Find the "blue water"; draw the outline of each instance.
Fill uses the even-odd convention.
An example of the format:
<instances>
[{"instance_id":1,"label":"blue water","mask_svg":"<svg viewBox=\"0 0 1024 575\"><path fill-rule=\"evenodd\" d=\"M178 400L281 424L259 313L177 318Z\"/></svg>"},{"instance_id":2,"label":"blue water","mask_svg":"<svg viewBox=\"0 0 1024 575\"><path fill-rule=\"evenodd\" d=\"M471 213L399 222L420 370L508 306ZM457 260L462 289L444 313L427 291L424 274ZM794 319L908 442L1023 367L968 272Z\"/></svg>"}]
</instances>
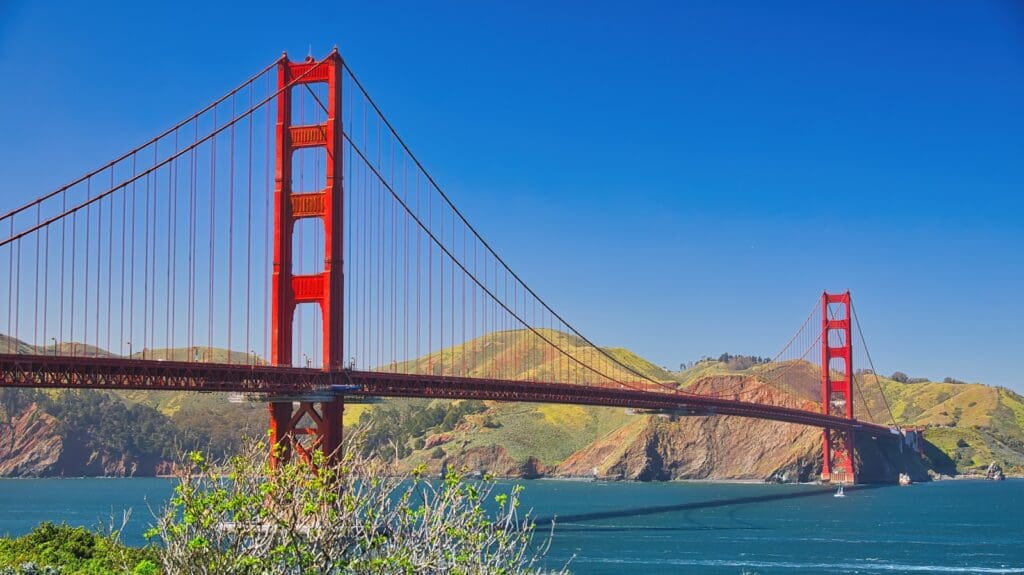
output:
<instances>
[{"instance_id":1,"label":"blue water","mask_svg":"<svg viewBox=\"0 0 1024 575\"><path fill-rule=\"evenodd\" d=\"M522 504L544 523L557 515L555 534L548 557L549 565L562 565L569 560L572 572L602 574L640 572L649 575L675 573L848 573L865 574L918 573L1024 573L1024 480L1002 482L952 481L901 487L886 487L848 490L846 498L833 498L832 491L815 486L678 483L647 484L527 481ZM141 533L153 519L148 507L159 508L171 493L172 481L160 479L36 479L30 480L0 480L0 534L19 535L46 519L93 527L130 507L134 515L125 539L131 544L142 543Z\"/></svg>"}]
</instances>

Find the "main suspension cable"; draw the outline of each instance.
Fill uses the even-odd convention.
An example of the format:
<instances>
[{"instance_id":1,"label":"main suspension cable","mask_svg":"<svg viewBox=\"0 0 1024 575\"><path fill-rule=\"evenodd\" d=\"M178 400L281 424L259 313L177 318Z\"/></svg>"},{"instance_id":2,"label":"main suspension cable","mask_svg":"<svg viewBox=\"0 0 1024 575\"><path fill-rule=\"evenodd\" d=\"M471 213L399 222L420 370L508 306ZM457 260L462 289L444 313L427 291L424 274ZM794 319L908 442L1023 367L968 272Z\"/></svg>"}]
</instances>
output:
<instances>
[{"instance_id":1,"label":"main suspension cable","mask_svg":"<svg viewBox=\"0 0 1024 575\"><path fill-rule=\"evenodd\" d=\"M675 387L669 386L646 375L619 360L602 348L595 344L568 322L532 290L511 268L497 253L476 229L458 209L437 183L401 137L376 103L369 94L350 67L343 62L343 67L347 70L355 85L402 148L423 174L429 183L479 242L512 277L555 318L559 320L568 330L610 361L626 371L650 383L674 392L680 392ZM570 356L568 352L562 351Z\"/></svg>"},{"instance_id":2,"label":"main suspension cable","mask_svg":"<svg viewBox=\"0 0 1024 575\"><path fill-rule=\"evenodd\" d=\"M184 120L165 130L156 136L125 153L104 165L49 193L10 211L0 217L0 221L10 218L59 194L91 178L125 160L142 150L150 146L200 117L223 102L251 85L281 61L277 59L234 89Z\"/></svg>"},{"instance_id":3,"label":"main suspension cable","mask_svg":"<svg viewBox=\"0 0 1024 575\"><path fill-rule=\"evenodd\" d=\"M865 350L865 354L867 358L881 396L888 412L893 425L899 427L899 424L896 419L883 389L872 359L854 306L851 300L851 309L854 321L857 326L858 333Z\"/></svg>"},{"instance_id":4,"label":"main suspension cable","mask_svg":"<svg viewBox=\"0 0 1024 575\"><path fill-rule=\"evenodd\" d=\"M395 200L449 259L455 265L511 316L517 320L536 336L546 343L571 359L585 369L614 383L640 391L644 390L612 377L571 355L523 319L517 312L512 309L468 270L464 264L456 258L453 252L437 238L435 234L403 200L350 137L347 133L343 133L344 138L379 182L391 195ZM675 393L681 393L679 390L652 380L655 384Z\"/></svg>"},{"instance_id":5,"label":"main suspension cable","mask_svg":"<svg viewBox=\"0 0 1024 575\"><path fill-rule=\"evenodd\" d=\"M149 175L176 160L181 156L213 138L255 112L283 92L291 88L318 66L312 66L273 93L267 96L255 105L228 122L210 132L200 139L159 161L155 161L152 166L109 189L87 199L57 215L34 225L29 228L0 241L0 248L90 206L104 198Z\"/></svg>"}]
</instances>

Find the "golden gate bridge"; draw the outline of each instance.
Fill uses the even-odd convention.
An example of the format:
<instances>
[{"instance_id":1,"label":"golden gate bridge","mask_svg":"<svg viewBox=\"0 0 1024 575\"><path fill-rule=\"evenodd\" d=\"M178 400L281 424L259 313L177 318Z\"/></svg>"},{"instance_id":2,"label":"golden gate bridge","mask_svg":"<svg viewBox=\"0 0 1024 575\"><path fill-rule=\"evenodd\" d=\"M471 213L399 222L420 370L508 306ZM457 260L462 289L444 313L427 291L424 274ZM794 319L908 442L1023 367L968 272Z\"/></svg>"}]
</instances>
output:
<instances>
[{"instance_id":1,"label":"golden gate bridge","mask_svg":"<svg viewBox=\"0 0 1024 575\"><path fill-rule=\"evenodd\" d=\"M421 164L335 49L325 59L293 62L285 55L196 113L103 166L0 217L0 300L8 303L0 315L0 386L38 388L135 389L247 393L268 402L271 437L279 457L306 456L315 448L336 455L341 444L344 401L362 397L417 397L558 403L635 408L691 415L730 415L788 422L823 428L823 480L855 482L854 434L897 438L902 435L879 387L880 401L868 401L852 367L855 314L849 292L825 295L753 387L807 385L808 367L819 361L813 386L820 384L820 404L808 401L805 409L747 401L751 386L729 386L699 394L655 377L585 337L525 283L481 236ZM855 417L854 404L869 410L866 418Z\"/></svg>"}]
</instances>

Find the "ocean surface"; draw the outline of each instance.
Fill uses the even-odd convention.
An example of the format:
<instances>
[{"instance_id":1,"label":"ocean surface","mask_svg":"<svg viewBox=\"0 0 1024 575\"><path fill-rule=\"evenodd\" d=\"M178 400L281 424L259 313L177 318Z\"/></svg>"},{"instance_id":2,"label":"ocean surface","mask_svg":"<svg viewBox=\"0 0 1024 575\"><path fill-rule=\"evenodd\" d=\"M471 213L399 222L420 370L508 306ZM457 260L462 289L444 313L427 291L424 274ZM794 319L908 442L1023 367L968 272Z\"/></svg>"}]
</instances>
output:
<instances>
[{"instance_id":1,"label":"ocean surface","mask_svg":"<svg viewBox=\"0 0 1024 575\"><path fill-rule=\"evenodd\" d=\"M902 487L871 487L847 490L845 498L833 498L833 490L819 486L701 483L612 483L542 480L524 482L523 504L538 521L538 541L546 536L552 516L557 521L547 560L550 566L568 565L574 573L643 573L647 575L677 573L741 574L810 573L890 574L895 573L1024 573L1024 479L1001 482L951 481ZM133 514L125 540L136 545L153 518L149 508L158 509L170 495L173 482L163 479L4 479L0 481L0 534L20 535L45 519L93 527L130 508ZM511 482L502 482L498 487L507 489Z\"/></svg>"}]
</instances>

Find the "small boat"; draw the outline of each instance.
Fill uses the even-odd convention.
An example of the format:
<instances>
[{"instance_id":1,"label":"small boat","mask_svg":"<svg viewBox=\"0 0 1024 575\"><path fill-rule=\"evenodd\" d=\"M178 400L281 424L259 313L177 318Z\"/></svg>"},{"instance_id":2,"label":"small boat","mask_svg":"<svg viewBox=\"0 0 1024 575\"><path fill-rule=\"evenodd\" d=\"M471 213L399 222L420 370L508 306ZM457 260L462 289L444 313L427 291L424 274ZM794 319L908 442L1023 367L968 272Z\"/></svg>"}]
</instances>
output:
<instances>
[{"instance_id":1,"label":"small boat","mask_svg":"<svg viewBox=\"0 0 1024 575\"><path fill-rule=\"evenodd\" d=\"M841 486L840 484L837 491L834 495L834 497L845 497L845 496L842 484Z\"/></svg>"}]
</instances>

